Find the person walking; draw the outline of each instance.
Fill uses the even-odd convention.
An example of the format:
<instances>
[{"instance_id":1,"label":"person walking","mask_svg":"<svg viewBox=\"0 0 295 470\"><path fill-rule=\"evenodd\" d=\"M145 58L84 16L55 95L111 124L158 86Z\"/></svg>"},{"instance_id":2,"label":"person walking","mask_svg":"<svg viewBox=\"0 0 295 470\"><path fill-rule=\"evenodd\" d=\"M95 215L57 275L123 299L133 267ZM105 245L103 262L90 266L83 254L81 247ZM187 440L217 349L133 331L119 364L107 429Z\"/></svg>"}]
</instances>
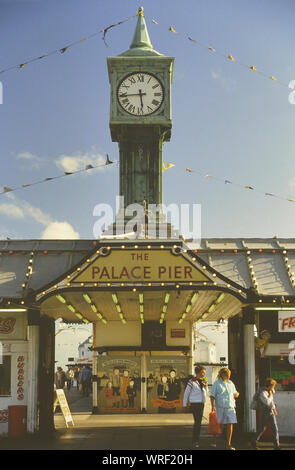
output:
<instances>
[{"instance_id":1,"label":"person walking","mask_svg":"<svg viewBox=\"0 0 295 470\"><path fill-rule=\"evenodd\" d=\"M204 407L208 390L208 385L207 381L205 377L206 373L206 368L202 366L195 366L195 377L191 378L188 382L184 392L183 399L183 406L185 409L190 402L190 406L189 411L193 414L194 422L192 437L192 446L195 448L199 448L200 446L199 442L202 418L203 418Z\"/></svg>"},{"instance_id":2,"label":"person walking","mask_svg":"<svg viewBox=\"0 0 295 470\"><path fill-rule=\"evenodd\" d=\"M210 394L212 412L216 412L217 419L221 426L222 430L224 429L224 425L226 425L226 450L235 450L231 444L233 429L233 424L237 423L235 408L235 399L239 397L239 395L233 382L230 380L231 372L228 368L222 368L219 373L217 381L213 384Z\"/></svg>"},{"instance_id":3,"label":"person walking","mask_svg":"<svg viewBox=\"0 0 295 470\"><path fill-rule=\"evenodd\" d=\"M57 367L56 378L56 388L59 389L63 389L65 385L66 379L66 375L61 366Z\"/></svg>"},{"instance_id":4,"label":"person walking","mask_svg":"<svg viewBox=\"0 0 295 470\"><path fill-rule=\"evenodd\" d=\"M279 434L276 416L277 416L277 412L276 407L274 400L275 387L277 383L274 379L267 378L264 383L263 387L258 390L257 397L257 409L261 411L261 420L260 425L254 439L251 444L254 449L257 449L257 444L262 436L265 430L267 422L271 424L273 441L275 450L280 450Z\"/></svg>"},{"instance_id":5,"label":"person walking","mask_svg":"<svg viewBox=\"0 0 295 470\"><path fill-rule=\"evenodd\" d=\"M71 388L74 377L74 371L71 369L69 369L66 373L67 390L70 390Z\"/></svg>"},{"instance_id":6,"label":"person walking","mask_svg":"<svg viewBox=\"0 0 295 470\"><path fill-rule=\"evenodd\" d=\"M87 396L88 398L90 391L91 379L92 375L91 371L89 368L89 366L85 366L82 371L81 374L81 378L82 390L83 396Z\"/></svg>"}]
</instances>

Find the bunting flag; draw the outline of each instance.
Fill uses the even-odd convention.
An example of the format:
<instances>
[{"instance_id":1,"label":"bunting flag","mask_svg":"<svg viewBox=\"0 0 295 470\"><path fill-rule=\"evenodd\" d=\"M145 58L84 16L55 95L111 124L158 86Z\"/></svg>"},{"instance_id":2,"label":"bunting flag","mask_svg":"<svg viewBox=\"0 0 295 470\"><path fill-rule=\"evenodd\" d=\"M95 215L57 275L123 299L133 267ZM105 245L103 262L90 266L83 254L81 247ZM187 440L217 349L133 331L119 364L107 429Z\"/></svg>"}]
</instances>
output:
<instances>
[{"instance_id":1,"label":"bunting flag","mask_svg":"<svg viewBox=\"0 0 295 470\"><path fill-rule=\"evenodd\" d=\"M109 156L107 153L107 157L105 165L109 165L113 163L114 162L110 161Z\"/></svg>"},{"instance_id":2,"label":"bunting flag","mask_svg":"<svg viewBox=\"0 0 295 470\"><path fill-rule=\"evenodd\" d=\"M228 54L219 52L213 47L205 44L197 40L192 38L190 35L177 32L171 25L168 30L181 36L185 36L189 41L198 45L201 47L206 49L223 57L228 60L229 60L258 73L266 79L269 79L273 81L282 86L290 88L295 91L295 84L292 83L292 85L279 81L275 76L267 74L257 69L254 65L250 66L237 60L232 54ZM157 20L153 19L152 20L153 23L161 27L161 24Z\"/></svg>"},{"instance_id":3,"label":"bunting flag","mask_svg":"<svg viewBox=\"0 0 295 470\"><path fill-rule=\"evenodd\" d=\"M82 169L71 172L65 172L61 175L60 175L53 177L46 177L45 179L35 182L27 184L24 184L20 186L12 188L3 185L3 189L1 193L0 191L0 196L6 193L30 187L50 181L66 177L75 174L84 172L88 172L88 170L90 170L104 167L105 166L116 164L118 163L118 161L114 161L114 162L109 159L109 155L107 155L106 161L104 164L96 165L98 166L93 166L90 164L87 165Z\"/></svg>"},{"instance_id":4,"label":"bunting flag","mask_svg":"<svg viewBox=\"0 0 295 470\"><path fill-rule=\"evenodd\" d=\"M165 166L165 162L163 160L163 164L162 168L163 172L170 168L174 167L175 165L171 163L167 163L167 166Z\"/></svg>"},{"instance_id":5,"label":"bunting flag","mask_svg":"<svg viewBox=\"0 0 295 470\"><path fill-rule=\"evenodd\" d=\"M102 39L104 40L106 47L105 37L109 29L113 28L122 24L130 20L135 18L135 15L128 18L117 23L113 24L90 35L65 46L42 55L13 66L0 70L0 74L7 72L14 69L22 69L27 65L38 60L41 60L51 55L56 54L64 54L67 50L71 48L103 33Z\"/></svg>"}]
</instances>

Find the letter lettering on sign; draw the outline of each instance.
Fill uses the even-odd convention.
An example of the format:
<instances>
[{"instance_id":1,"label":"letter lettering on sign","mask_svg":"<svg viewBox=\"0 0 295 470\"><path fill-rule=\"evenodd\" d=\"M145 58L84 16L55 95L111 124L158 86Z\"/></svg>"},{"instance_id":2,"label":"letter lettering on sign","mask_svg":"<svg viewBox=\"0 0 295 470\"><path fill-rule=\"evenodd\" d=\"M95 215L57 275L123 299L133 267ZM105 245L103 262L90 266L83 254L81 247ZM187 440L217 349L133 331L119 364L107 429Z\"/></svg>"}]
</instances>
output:
<instances>
[{"instance_id":1,"label":"letter lettering on sign","mask_svg":"<svg viewBox=\"0 0 295 470\"><path fill-rule=\"evenodd\" d=\"M94 279L96 275L98 275L100 270L99 267L95 266L93 267L92 268L92 279Z\"/></svg>"}]
</instances>

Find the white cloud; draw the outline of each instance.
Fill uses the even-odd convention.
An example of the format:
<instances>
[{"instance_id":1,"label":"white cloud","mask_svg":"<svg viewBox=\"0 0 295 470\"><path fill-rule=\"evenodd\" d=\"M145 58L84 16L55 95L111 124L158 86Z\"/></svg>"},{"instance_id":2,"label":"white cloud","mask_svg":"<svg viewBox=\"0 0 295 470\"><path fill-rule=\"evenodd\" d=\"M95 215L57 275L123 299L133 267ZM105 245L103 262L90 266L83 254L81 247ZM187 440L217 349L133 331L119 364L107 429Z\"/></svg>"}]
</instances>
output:
<instances>
[{"instance_id":1,"label":"white cloud","mask_svg":"<svg viewBox=\"0 0 295 470\"><path fill-rule=\"evenodd\" d=\"M31 218L37 222L45 226L46 226L54 221L53 220L50 215L47 214L43 211L37 207L33 206L27 202L23 201L19 203L23 208L27 216Z\"/></svg>"},{"instance_id":2,"label":"white cloud","mask_svg":"<svg viewBox=\"0 0 295 470\"><path fill-rule=\"evenodd\" d=\"M69 223L64 221L65 222L51 222L46 228L43 232L41 238L44 239L79 239L80 237L79 233L74 230L73 228Z\"/></svg>"},{"instance_id":3,"label":"white cloud","mask_svg":"<svg viewBox=\"0 0 295 470\"><path fill-rule=\"evenodd\" d=\"M61 155L55 163L61 169L66 172L72 172L84 169L88 165L96 166L100 165L104 165L106 158L101 155L97 153L87 153L83 155L74 155L70 156L66 155Z\"/></svg>"},{"instance_id":4,"label":"white cloud","mask_svg":"<svg viewBox=\"0 0 295 470\"><path fill-rule=\"evenodd\" d=\"M30 163L29 168L40 168L40 164L42 160L41 158L29 152L21 152L16 155L16 157L18 160L22 160L26 165L22 168L28 168L28 163Z\"/></svg>"},{"instance_id":5,"label":"white cloud","mask_svg":"<svg viewBox=\"0 0 295 470\"><path fill-rule=\"evenodd\" d=\"M31 219L45 227L41 235L41 239L79 239L80 236L69 223L65 221L61 222L53 220L51 216L40 209L41 208L36 207L25 201L20 201L15 198L15 203L4 203L0 204L0 214L15 219L24 219L28 220ZM0 238L6 238L5 233L0 234Z\"/></svg>"},{"instance_id":6,"label":"white cloud","mask_svg":"<svg viewBox=\"0 0 295 470\"><path fill-rule=\"evenodd\" d=\"M25 216L25 214L23 210L18 206L14 204L8 203L2 203L4 204L0 204L0 213L6 216L18 219L23 219Z\"/></svg>"}]
</instances>

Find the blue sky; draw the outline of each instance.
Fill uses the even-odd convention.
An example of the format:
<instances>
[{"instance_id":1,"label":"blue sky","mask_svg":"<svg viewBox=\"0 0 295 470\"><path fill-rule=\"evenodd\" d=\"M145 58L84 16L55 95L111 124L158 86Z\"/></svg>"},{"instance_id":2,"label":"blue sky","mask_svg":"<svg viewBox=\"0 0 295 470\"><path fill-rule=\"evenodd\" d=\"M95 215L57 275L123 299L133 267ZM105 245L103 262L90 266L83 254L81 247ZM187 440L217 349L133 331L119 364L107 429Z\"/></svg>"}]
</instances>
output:
<instances>
[{"instance_id":1,"label":"blue sky","mask_svg":"<svg viewBox=\"0 0 295 470\"><path fill-rule=\"evenodd\" d=\"M149 0L146 4L131 0L122 2L118 0L10 1L0 0L0 70L61 47L135 14L139 6L144 5L147 25L154 48L164 54L175 57L174 81L172 91L173 119L172 139L164 148L164 161L176 164L163 175L164 203L198 203L202 205L202 237L293 237L295 226L295 204L205 178L198 174L186 174L186 167L268 192L295 199L295 174L294 141L295 107L287 100L291 90L189 42L186 34L249 65L253 65L287 84L295 78L294 35L295 5L293 0L278 2L274 0L200 0ZM129 48L136 24L134 19L108 31L107 48L99 35L66 51L0 75L3 88L3 102L0 106L0 186L13 187L60 174L64 171L103 162L107 153L113 161L118 159L118 145L111 142L109 127L109 85L105 58L117 55ZM118 167L109 167L35 186L0 197L0 238L36 239L44 237L93 238L93 207L100 202L114 205L119 186ZM185 35L175 35L167 30L170 25ZM162 26L153 25L152 17Z\"/></svg>"}]
</instances>

